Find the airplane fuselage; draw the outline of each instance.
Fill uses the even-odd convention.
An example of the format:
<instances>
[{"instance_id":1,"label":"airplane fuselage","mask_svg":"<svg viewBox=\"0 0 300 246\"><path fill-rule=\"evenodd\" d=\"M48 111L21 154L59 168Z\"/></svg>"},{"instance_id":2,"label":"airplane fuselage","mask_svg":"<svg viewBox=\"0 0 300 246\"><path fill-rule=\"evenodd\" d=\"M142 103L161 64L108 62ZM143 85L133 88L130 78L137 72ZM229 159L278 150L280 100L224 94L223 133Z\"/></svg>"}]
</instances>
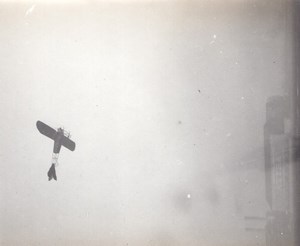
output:
<instances>
[{"instance_id":1,"label":"airplane fuselage","mask_svg":"<svg viewBox=\"0 0 300 246\"><path fill-rule=\"evenodd\" d=\"M64 136L63 130L59 129L58 130L55 137L54 142L53 152L54 154L58 154L60 151L62 143L62 140Z\"/></svg>"}]
</instances>

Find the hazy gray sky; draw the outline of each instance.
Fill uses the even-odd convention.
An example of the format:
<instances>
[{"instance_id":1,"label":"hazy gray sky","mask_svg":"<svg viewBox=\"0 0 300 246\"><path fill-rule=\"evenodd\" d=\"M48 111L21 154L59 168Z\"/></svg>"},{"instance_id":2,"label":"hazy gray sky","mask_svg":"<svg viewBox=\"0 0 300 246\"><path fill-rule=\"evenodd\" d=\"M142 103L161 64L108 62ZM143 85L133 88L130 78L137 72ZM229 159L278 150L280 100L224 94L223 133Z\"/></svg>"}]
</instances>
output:
<instances>
[{"instance_id":1,"label":"hazy gray sky","mask_svg":"<svg viewBox=\"0 0 300 246\"><path fill-rule=\"evenodd\" d=\"M267 206L264 199L263 147L263 125L265 121L265 103L269 96L286 94L289 82L290 33L285 1L240 1L159 2L105 2L51 3L31 2L0 3L0 112L2 116L0 123L0 183L1 212L0 235L3 245L226 245L264 245L264 239L261 235L245 231L244 215L264 216ZM77 145L74 153L62 148L57 169L58 182L48 182L47 172L51 164L53 141L40 134L34 125L38 119L54 127L64 126L70 132ZM253 161L253 166L241 167L240 161L247 158Z\"/></svg>"}]
</instances>

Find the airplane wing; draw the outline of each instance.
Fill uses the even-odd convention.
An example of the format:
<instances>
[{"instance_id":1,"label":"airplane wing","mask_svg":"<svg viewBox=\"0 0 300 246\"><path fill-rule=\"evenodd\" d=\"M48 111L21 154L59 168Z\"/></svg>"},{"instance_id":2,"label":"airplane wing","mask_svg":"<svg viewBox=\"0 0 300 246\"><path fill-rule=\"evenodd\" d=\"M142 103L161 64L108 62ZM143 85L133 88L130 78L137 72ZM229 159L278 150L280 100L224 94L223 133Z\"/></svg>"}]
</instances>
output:
<instances>
[{"instance_id":1,"label":"airplane wing","mask_svg":"<svg viewBox=\"0 0 300 246\"><path fill-rule=\"evenodd\" d=\"M57 131L40 121L37 121L36 125L38 130L39 130L40 133L52 139L53 140L55 140L56 132Z\"/></svg>"},{"instance_id":2,"label":"airplane wing","mask_svg":"<svg viewBox=\"0 0 300 246\"><path fill-rule=\"evenodd\" d=\"M74 142L68 138L64 136L63 135L61 142L62 145L68 149L72 151L76 150L75 149L75 142Z\"/></svg>"}]
</instances>

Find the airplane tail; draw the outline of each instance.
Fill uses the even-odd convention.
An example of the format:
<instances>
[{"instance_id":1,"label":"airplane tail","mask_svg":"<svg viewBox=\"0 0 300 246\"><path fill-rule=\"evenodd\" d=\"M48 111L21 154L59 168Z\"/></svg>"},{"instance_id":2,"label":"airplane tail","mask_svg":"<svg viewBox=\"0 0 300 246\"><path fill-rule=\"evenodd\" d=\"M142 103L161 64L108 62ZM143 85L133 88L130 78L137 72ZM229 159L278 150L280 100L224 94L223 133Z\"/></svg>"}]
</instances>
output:
<instances>
[{"instance_id":1,"label":"airplane tail","mask_svg":"<svg viewBox=\"0 0 300 246\"><path fill-rule=\"evenodd\" d=\"M48 172L48 176L49 180L48 178L49 182L53 177L57 182L56 170L55 169L55 164L52 164Z\"/></svg>"}]
</instances>

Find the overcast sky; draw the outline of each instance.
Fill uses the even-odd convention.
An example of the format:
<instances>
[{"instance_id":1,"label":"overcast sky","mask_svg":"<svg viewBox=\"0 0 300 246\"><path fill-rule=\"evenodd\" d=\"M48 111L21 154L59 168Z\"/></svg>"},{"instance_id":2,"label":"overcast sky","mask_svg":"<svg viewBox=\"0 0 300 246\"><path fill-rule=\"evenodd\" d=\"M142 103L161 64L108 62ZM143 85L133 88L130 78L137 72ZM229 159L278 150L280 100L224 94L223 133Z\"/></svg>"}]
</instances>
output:
<instances>
[{"instance_id":1,"label":"overcast sky","mask_svg":"<svg viewBox=\"0 0 300 246\"><path fill-rule=\"evenodd\" d=\"M246 232L244 215L264 216L268 208L265 201L263 164L263 125L265 121L265 103L269 96L287 94L289 82L289 63L291 43L286 1L241 1L172 2L168 1L140 2L107 2L49 3L31 2L0 3L0 136L0 187L1 208L0 236L3 245L220 245L264 245L263 234ZM63 127L71 133L76 145L74 153L62 147L57 170L58 181L48 181L47 172L51 164L53 141L40 134L35 125L38 119L53 127ZM253 164L244 166L240 165L243 160Z\"/></svg>"}]
</instances>

